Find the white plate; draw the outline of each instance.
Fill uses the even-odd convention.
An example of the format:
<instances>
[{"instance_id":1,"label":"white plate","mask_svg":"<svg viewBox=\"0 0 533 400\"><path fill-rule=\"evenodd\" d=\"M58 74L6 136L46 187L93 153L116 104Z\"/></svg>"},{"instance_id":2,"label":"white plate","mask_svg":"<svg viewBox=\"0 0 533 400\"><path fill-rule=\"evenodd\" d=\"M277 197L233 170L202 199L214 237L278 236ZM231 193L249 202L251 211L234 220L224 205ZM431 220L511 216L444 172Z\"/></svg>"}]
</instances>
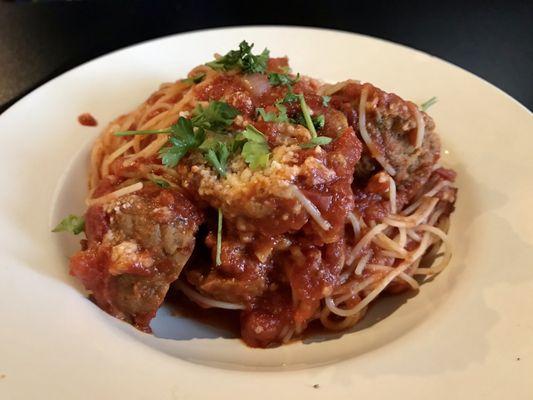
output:
<instances>
[{"instance_id":1,"label":"white plate","mask_svg":"<svg viewBox=\"0 0 533 400\"><path fill-rule=\"evenodd\" d=\"M0 116L0 341L0 399L109 399L262 398L327 398L468 399L533 398L533 213L529 203L533 198L533 118L529 111L497 88L461 69L423 53L383 41L357 35L317 29L256 27L212 30L172 36L121 50L83 65L38 88ZM117 115L131 110L162 82L183 77L190 68L232 48L243 38L270 49L273 55L289 55L294 71L331 81L357 77L419 103L435 95L440 101L430 110L448 152L443 161L458 172L459 200L452 221L454 256L447 270L423 288L418 296L382 299L363 323L354 332L324 341L313 340L268 350L250 349L237 340L188 320L173 317L164 309L154 324L159 338L143 334L105 314L85 298L79 284L67 274L67 254L75 248L77 239L49 233L52 226L66 213L82 211L88 148L104 124ZM101 123L98 129L79 126L75 117L88 110Z\"/></svg>"}]
</instances>

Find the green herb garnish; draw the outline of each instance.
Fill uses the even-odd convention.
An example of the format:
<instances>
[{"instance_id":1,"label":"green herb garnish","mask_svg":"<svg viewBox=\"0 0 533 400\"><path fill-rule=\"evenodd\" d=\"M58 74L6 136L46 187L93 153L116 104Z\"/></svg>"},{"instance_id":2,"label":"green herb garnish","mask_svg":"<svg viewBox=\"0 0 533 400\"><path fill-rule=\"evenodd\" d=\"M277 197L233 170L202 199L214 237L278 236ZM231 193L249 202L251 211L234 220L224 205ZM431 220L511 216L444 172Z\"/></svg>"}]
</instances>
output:
<instances>
[{"instance_id":1,"label":"green herb garnish","mask_svg":"<svg viewBox=\"0 0 533 400\"><path fill-rule=\"evenodd\" d=\"M299 101L300 97L300 95L292 92L292 90L289 90L289 91L284 97L281 101L281 103L288 103L295 102Z\"/></svg>"},{"instance_id":2,"label":"green herb garnish","mask_svg":"<svg viewBox=\"0 0 533 400\"><path fill-rule=\"evenodd\" d=\"M280 85L290 86L299 81L300 79L300 74L298 73L295 78L291 78L288 74L273 73L269 73L268 76L269 83L273 86L282 86Z\"/></svg>"},{"instance_id":3,"label":"green herb garnish","mask_svg":"<svg viewBox=\"0 0 533 400\"><path fill-rule=\"evenodd\" d=\"M218 211L218 215L217 234L216 257L215 262L217 266L221 265L221 254L222 238L222 234L223 216L222 211L219 207Z\"/></svg>"},{"instance_id":4,"label":"green herb garnish","mask_svg":"<svg viewBox=\"0 0 533 400\"><path fill-rule=\"evenodd\" d=\"M324 136L317 136L308 142L301 144L300 145L301 148L312 148L321 145L325 145L329 144L332 140L332 138Z\"/></svg>"},{"instance_id":5,"label":"green herb garnish","mask_svg":"<svg viewBox=\"0 0 533 400\"><path fill-rule=\"evenodd\" d=\"M300 107L301 107L303 117L308 130L311 134L312 139L313 138L317 137L316 129L312 120L309 107L308 107L303 94L299 94Z\"/></svg>"},{"instance_id":6,"label":"green herb garnish","mask_svg":"<svg viewBox=\"0 0 533 400\"><path fill-rule=\"evenodd\" d=\"M434 96L425 102L420 105L420 109L425 112L428 109L438 101L437 99L438 98Z\"/></svg>"},{"instance_id":7,"label":"green herb garnish","mask_svg":"<svg viewBox=\"0 0 533 400\"><path fill-rule=\"evenodd\" d=\"M205 73L201 73L191 78L181 79L181 82L184 83L192 85L193 84L197 84L203 81L206 75Z\"/></svg>"},{"instance_id":8,"label":"green herb garnish","mask_svg":"<svg viewBox=\"0 0 533 400\"><path fill-rule=\"evenodd\" d=\"M205 132L203 129L199 129L195 132L192 120L182 117L180 117L175 125L170 126L171 134L169 141L172 146L165 147L160 150L160 154L163 165L171 168L176 166L179 162L189 151L199 147L205 139Z\"/></svg>"},{"instance_id":9,"label":"green herb garnish","mask_svg":"<svg viewBox=\"0 0 533 400\"><path fill-rule=\"evenodd\" d=\"M330 100L331 100L331 96L324 96L326 95L322 96L322 104L324 107L328 107Z\"/></svg>"},{"instance_id":10,"label":"green herb garnish","mask_svg":"<svg viewBox=\"0 0 533 400\"><path fill-rule=\"evenodd\" d=\"M206 108L202 107L199 103L193 112L193 116L191 119L193 126L196 127L216 132L219 131L224 131L232 124L234 119L239 113L239 111L225 102L217 101L211 101Z\"/></svg>"},{"instance_id":11,"label":"green herb garnish","mask_svg":"<svg viewBox=\"0 0 533 400\"><path fill-rule=\"evenodd\" d=\"M319 115L312 118L310 114L309 108L306 103L303 94L298 94L303 117L305 124L310 132L312 137L310 141L306 143L299 145L303 148L310 148L314 147L318 145L324 145L329 143L333 140L331 138L323 136L318 136L315 129L320 129L324 127L325 123L325 119L324 115Z\"/></svg>"},{"instance_id":12,"label":"green herb garnish","mask_svg":"<svg viewBox=\"0 0 533 400\"><path fill-rule=\"evenodd\" d=\"M257 110L256 110L261 116L265 122L288 122L289 120L287 114L287 109L284 105L280 103L276 103L275 105L278 110L278 113L272 112L265 112L264 108L257 108Z\"/></svg>"},{"instance_id":13,"label":"green herb garnish","mask_svg":"<svg viewBox=\"0 0 533 400\"><path fill-rule=\"evenodd\" d=\"M207 143L203 146L206 136L206 130L215 134L226 134L229 127L233 122L239 111L228 104L220 101L211 101L207 107L197 106L194 111L191 120L181 116L176 123L168 128L152 130L116 132L115 136L143 135L154 134L169 134L169 140L170 146L165 147L160 150L160 155L162 160L162 164L168 167L175 167L184 156L190 151L199 148L204 151L206 159L217 171L220 175L225 176L225 168L229 154L228 146L220 144Z\"/></svg>"},{"instance_id":14,"label":"green herb garnish","mask_svg":"<svg viewBox=\"0 0 533 400\"><path fill-rule=\"evenodd\" d=\"M302 112L302 116L293 122L306 126L311 134L311 139L309 142L299 145L303 148L311 148L320 145L324 145L330 143L333 139L323 136L318 136L316 130L319 130L323 128L325 124L325 119L324 115L320 115L311 117L309 107L308 107L303 94L294 94L289 87L289 91L285 96L281 102L285 103L290 102L299 101ZM326 96L323 96L323 101L329 102L330 97Z\"/></svg>"},{"instance_id":15,"label":"green herb garnish","mask_svg":"<svg viewBox=\"0 0 533 400\"><path fill-rule=\"evenodd\" d=\"M249 124L242 133L242 135L246 140L243 146L241 153L245 161L253 171L267 166L269 161L270 151L267 141L262 132L256 129L253 125Z\"/></svg>"},{"instance_id":16,"label":"green herb garnish","mask_svg":"<svg viewBox=\"0 0 533 400\"><path fill-rule=\"evenodd\" d=\"M246 73L265 73L267 67L269 56L269 50L265 48L261 54L255 55L251 53L254 44L249 45L246 41L242 41L239 45L239 49L230 51L225 55L214 61L207 63L206 65L216 70L224 70L239 69Z\"/></svg>"},{"instance_id":17,"label":"green herb garnish","mask_svg":"<svg viewBox=\"0 0 533 400\"><path fill-rule=\"evenodd\" d=\"M322 114L315 117L314 115L312 118L312 120L313 124L317 130L321 129L324 127L325 123L325 118L323 114Z\"/></svg>"},{"instance_id":18,"label":"green herb garnish","mask_svg":"<svg viewBox=\"0 0 533 400\"><path fill-rule=\"evenodd\" d=\"M85 226L85 221L83 216L81 217L71 214L62 220L51 232L69 232L73 234L77 235L83 231Z\"/></svg>"},{"instance_id":19,"label":"green herb garnish","mask_svg":"<svg viewBox=\"0 0 533 400\"><path fill-rule=\"evenodd\" d=\"M210 141L206 140L200 147L200 149L205 150L204 157L218 173L220 175L224 177L226 176L226 171L227 163L230 153L227 145L223 142Z\"/></svg>"},{"instance_id":20,"label":"green herb garnish","mask_svg":"<svg viewBox=\"0 0 533 400\"><path fill-rule=\"evenodd\" d=\"M313 125L317 131L323 128L325 124L325 119L324 115L320 114L322 115L312 116L311 118ZM295 118L291 120L294 123L306 126L306 123L302 113Z\"/></svg>"},{"instance_id":21,"label":"green herb garnish","mask_svg":"<svg viewBox=\"0 0 533 400\"><path fill-rule=\"evenodd\" d=\"M305 125L310 132L312 137L313 138L317 136L315 125L312 120L309 108L306 103L305 98L303 94L297 94L292 92L292 90L290 90L285 96L281 102L284 103L299 101L302 113L303 119L303 125ZM323 126L323 119L317 119L316 123Z\"/></svg>"}]
</instances>

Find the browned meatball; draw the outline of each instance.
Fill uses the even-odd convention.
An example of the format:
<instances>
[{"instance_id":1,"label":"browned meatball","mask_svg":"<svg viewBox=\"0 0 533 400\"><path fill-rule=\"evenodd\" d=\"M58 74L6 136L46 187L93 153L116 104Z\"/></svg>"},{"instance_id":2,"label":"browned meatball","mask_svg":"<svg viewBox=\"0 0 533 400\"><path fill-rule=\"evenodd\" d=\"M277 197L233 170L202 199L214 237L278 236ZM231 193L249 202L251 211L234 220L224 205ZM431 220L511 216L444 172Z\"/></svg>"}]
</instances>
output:
<instances>
[{"instance_id":1,"label":"browned meatball","mask_svg":"<svg viewBox=\"0 0 533 400\"><path fill-rule=\"evenodd\" d=\"M387 93L367 83L350 82L332 95L331 105L345 114L349 123L361 137L359 122L359 109L362 91L366 89L367 97L365 110L366 118L366 129L379 154L391 165L395 172L394 178L399 187L399 191L404 193L405 201L412 197L415 193L428 179L432 171L432 167L440 157L440 140L434 131L435 125L433 121L426 113L419 111L415 104L404 100L392 93ZM356 182L365 182L376 172L383 169L365 144L363 155L356 168L355 174ZM424 139L418 149L415 144L417 132L417 112L424 122Z\"/></svg>"},{"instance_id":2,"label":"browned meatball","mask_svg":"<svg viewBox=\"0 0 533 400\"><path fill-rule=\"evenodd\" d=\"M142 191L122 197L103 205L96 205L89 208L86 214L86 234L88 239L87 248L72 256L70 264L71 274L80 278L96 303L112 315L132 323L142 330L149 330L149 323L162 303L171 282L176 280L192 252L195 242L195 234L202 219L202 215L193 204L178 191L161 189L149 183Z\"/></svg>"}]
</instances>

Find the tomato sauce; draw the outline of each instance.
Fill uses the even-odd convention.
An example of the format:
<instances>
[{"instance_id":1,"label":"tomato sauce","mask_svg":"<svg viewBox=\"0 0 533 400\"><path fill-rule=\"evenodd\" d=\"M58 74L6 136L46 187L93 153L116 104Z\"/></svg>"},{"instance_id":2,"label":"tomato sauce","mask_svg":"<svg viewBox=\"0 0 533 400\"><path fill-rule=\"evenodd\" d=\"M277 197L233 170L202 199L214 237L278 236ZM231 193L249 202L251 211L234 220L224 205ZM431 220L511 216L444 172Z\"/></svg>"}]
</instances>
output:
<instances>
[{"instance_id":1,"label":"tomato sauce","mask_svg":"<svg viewBox=\"0 0 533 400\"><path fill-rule=\"evenodd\" d=\"M230 120L227 127L219 131L195 129L230 146L245 146L244 132L249 123L263 135L255 144L268 145L268 164L255 168L242 152L228 149L227 166L212 168L216 160L204 156L209 149L187 148L175 169L164 167L159 153L129 162L130 150L110 163L108 176L102 179L91 196L98 198L141 179L144 187L128 197L127 211L115 211L116 203L90 206L85 215L86 242L83 250L71 258L71 273L79 277L99 305L114 315L146 330L149 322L164 299L170 283L178 279L198 293L195 302L178 293L171 293L167 298L180 314L194 317L206 323L226 324L233 333L240 324L240 336L252 347L265 347L282 342L294 332L298 335L324 308L324 300L338 288L347 256L359 238L348 223L351 212L368 224L379 223L390 213L389 184L375 173L383 169L364 144L359 131L359 102L363 88L367 91L367 129L376 150L409 179L397 179L397 205L399 209L420 193L424 185L455 179L454 171L433 168L439 148L416 150L432 154L420 164L409 138L413 136L412 112L397 96L385 93L369 84L348 83L332 94L328 104L317 80L290 75L289 83L273 83L269 73L288 74L288 58L269 58L266 73L240 73L236 70L211 72L203 83L190 87L193 99L202 106L213 100L224 102L238 111L238 117ZM372 255L370 263L391 266L398 261L392 257L380 255L375 243L361 251ZM164 188L150 182L161 170L170 187ZM79 116L80 124L94 126L98 123L89 113ZM140 148L154 140L156 136L144 136ZM148 98L147 106L154 105L161 93ZM209 304L238 310L205 309ZM356 296L342 305L348 308L360 299ZM263 117L259 108L274 115L274 120ZM151 118L163 111L155 108L146 117ZM181 99L184 92L178 91L171 103ZM389 290L398 291L407 286L395 285ZM298 94L291 100L284 100L288 94ZM450 189L446 196L455 197L454 189ZM219 211L222 215L222 227L218 221ZM127 264L132 253L136 259ZM361 235L371 228L363 227ZM428 123L428 138L432 126Z\"/></svg>"},{"instance_id":2,"label":"tomato sauce","mask_svg":"<svg viewBox=\"0 0 533 400\"><path fill-rule=\"evenodd\" d=\"M98 123L96 119L89 113L83 113L78 116L78 121L81 125L91 127L97 126Z\"/></svg>"}]
</instances>

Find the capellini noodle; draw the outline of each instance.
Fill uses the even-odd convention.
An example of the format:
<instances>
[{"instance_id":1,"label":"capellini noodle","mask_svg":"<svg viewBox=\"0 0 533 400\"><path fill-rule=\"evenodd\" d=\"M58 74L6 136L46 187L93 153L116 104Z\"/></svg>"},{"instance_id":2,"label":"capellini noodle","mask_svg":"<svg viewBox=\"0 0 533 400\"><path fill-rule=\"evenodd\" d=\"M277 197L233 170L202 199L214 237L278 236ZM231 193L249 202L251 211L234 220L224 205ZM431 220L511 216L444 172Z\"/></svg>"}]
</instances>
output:
<instances>
[{"instance_id":1,"label":"capellini noodle","mask_svg":"<svg viewBox=\"0 0 533 400\"><path fill-rule=\"evenodd\" d=\"M452 258L451 242L447 234L455 201L454 172L443 168L437 162L440 150L431 117L418 109L416 105L368 84L351 79L332 84L290 73L286 57L269 57L267 50L254 55L250 44L241 42L238 49L192 70L186 78L163 84L137 108L113 120L94 143L89 162L89 191L82 248L71 259L71 271L85 286L96 303L107 312L145 331L168 293L180 292L176 299L191 307L209 308L239 320L242 338L249 346L262 347L287 343L303 334L310 324L318 323L331 330L346 330L358 323L379 295L418 289L433 276L442 272ZM83 218L72 219L77 230L83 229Z\"/></svg>"}]
</instances>

